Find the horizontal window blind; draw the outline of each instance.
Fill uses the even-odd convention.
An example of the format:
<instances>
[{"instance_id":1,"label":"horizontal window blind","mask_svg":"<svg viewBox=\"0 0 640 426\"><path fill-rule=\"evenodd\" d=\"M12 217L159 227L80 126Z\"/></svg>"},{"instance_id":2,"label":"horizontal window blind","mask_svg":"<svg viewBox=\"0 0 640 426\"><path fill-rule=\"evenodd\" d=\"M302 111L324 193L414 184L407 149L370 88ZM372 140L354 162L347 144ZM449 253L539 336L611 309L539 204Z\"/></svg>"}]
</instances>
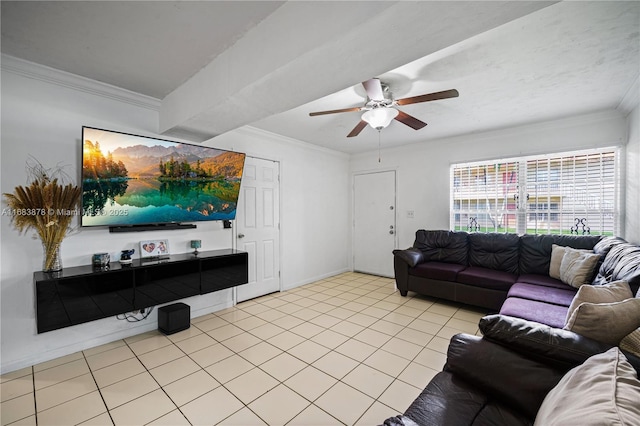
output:
<instances>
[{"instance_id":1,"label":"horizontal window blind","mask_svg":"<svg viewBox=\"0 0 640 426\"><path fill-rule=\"evenodd\" d=\"M457 230L488 232L515 232L516 196L518 189L519 163L511 161L500 161L495 163L463 164L452 167L452 229Z\"/></svg>"},{"instance_id":2,"label":"horizontal window blind","mask_svg":"<svg viewBox=\"0 0 640 426\"><path fill-rule=\"evenodd\" d=\"M592 234L613 235L617 232L618 213L617 209L618 191L618 149L608 148L549 155L522 157L480 162L455 164L451 166L451 229L475 232L499 232L556 234Z\"/></svg>"}]
</instances>

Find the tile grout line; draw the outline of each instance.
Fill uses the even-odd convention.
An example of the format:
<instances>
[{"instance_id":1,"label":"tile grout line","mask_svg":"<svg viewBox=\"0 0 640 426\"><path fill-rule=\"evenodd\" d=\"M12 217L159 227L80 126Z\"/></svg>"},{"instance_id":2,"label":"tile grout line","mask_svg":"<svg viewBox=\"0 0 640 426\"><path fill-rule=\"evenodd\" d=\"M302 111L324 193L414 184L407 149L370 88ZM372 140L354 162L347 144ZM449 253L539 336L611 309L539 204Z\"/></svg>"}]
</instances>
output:
<instances>
[{"instance_id":1,"label":"tile grout line","mask_svg":"<svg viewBox=\"0 0 640 426\"><path fill-rule=\"evenodd\" d=\"M36 423L36 426L37 426L38 422L38 417L37 400L36 395L35 374L35 367L31 366L32 381L33 387L34 410L34 415Z\"/></svg>"},{"instance_id":2,"label":"tile grout line","mask_svg":"<svg viewBox=\"0 0 640 426\"><path fill-rule=\"evenodd\" d=\"M98 384L93 371L90 366L84 351L81 351L83 355L83 358L91 374L93 380L99 393L101 399L103 403L107 413L113 425L115 425L115 422L111 414L111 412L105 400L100 387ZM98 416L95 416L91 418L86 420L85 421L85 422L94 418Z\"/></svg>"}]
</instances>

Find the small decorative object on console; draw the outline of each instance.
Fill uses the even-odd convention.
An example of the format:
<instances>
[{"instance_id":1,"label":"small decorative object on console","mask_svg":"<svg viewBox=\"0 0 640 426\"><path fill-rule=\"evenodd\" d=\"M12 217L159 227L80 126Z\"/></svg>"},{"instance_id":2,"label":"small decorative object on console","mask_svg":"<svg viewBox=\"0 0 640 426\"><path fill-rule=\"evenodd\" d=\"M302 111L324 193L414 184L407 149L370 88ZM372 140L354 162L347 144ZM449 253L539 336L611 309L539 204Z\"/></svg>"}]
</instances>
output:
<instances>
[{"instance_id":1,"label":"small decorative object on console","mask_svg":"<svg viewBox=\"0 0 640 426\"><path fill-rule=\"evenodd\" d=\"M196 250L192 253L196 255L198 254L198 249L201 248L201 240L191 240L190 243L190 247Z\"/></svg>"},{"instance_id":2,"label":"small decorative object on console","mask_svg":"<svg viewBox=\"0 0 640 426\"><path fill-rule=\"evenodd\" d=\"M110 257L109 253L94 253L92 259L92 263L94 267L104 268L108 266L110 262Z\"/></svg>"},{"instance_id":3,"label":"small decorative object on console","mask_svg":"<svg viewBox=\"0 0 640 426\"><path fill-rule=\"evenodd\" d=\"M132 263L132 261L131 256L135 253L135 249L130 249L132 250L122 250L121 252L120 263L124 265L127 265Z\"/></svg>"},{"instance_id":4,"label":"small decorative object on console","mask_svg":"<svg viewBox=\"0 0 640 426\"><path fill-rule=\"evenodd\" d=\"M170 254L169 249L168 240L164 239L162 240L150 240L140 241L140 249L141 257L166 257Z\"/></svg>"}]
</instances>

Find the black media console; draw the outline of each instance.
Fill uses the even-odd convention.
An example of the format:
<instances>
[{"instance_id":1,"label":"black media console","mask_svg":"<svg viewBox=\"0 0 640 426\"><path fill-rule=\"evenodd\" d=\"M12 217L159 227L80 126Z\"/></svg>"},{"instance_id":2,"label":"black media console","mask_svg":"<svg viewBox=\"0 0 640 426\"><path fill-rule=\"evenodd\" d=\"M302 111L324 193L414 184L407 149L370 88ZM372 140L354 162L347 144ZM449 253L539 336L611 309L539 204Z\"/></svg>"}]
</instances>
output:
<instances>
[{"instance_id":1,"label":"black media console","mask_svg":"<svg viewBox=\"0 0 640 426\"><path fill-rule=\"evenodd\" d=\"M248 283L248 252L231 249L203 251L196 255L189 253L172 255L165 259L136 259L129 265L122 265L115 261L107 270L90 266L70 267L54 273L34 272L36 299L37 332L41 333L162 304L192 296L204 294Z\"/></svg>"}]
</instances>

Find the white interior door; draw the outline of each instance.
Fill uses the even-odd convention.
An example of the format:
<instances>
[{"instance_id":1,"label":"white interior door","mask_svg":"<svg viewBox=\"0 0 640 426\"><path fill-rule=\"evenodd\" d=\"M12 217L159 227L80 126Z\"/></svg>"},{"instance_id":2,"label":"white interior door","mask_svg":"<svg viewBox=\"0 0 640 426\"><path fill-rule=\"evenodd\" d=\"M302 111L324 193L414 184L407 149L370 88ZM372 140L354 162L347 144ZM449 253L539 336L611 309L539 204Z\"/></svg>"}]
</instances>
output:
<instances>
[{"instance_id":1,"label":"white interior door","mask_svg":"<svg viewBox=\"0 0 640 426\"><path fill-rule=\"evenodd\" d=\"M237 301L239 302L280 290L279 231L279 163L274 161L247 157L245 163L242 182L241 197L239 201L236 219L236 227L237 249L248 252L249 270L249 279L247 284L237 287Z\"/></svg>"},{"instance_id":2,"label":"white interior door","mask_svg":"<svg viewBox=\"0 0 640 426\"><path fill-rule=\"evenodd\" d=\"M384 171L372 173L354 175L354 270L377 275L394 277L392 251L396 245L396 171Z\"/></svg>"}]
</instances>

